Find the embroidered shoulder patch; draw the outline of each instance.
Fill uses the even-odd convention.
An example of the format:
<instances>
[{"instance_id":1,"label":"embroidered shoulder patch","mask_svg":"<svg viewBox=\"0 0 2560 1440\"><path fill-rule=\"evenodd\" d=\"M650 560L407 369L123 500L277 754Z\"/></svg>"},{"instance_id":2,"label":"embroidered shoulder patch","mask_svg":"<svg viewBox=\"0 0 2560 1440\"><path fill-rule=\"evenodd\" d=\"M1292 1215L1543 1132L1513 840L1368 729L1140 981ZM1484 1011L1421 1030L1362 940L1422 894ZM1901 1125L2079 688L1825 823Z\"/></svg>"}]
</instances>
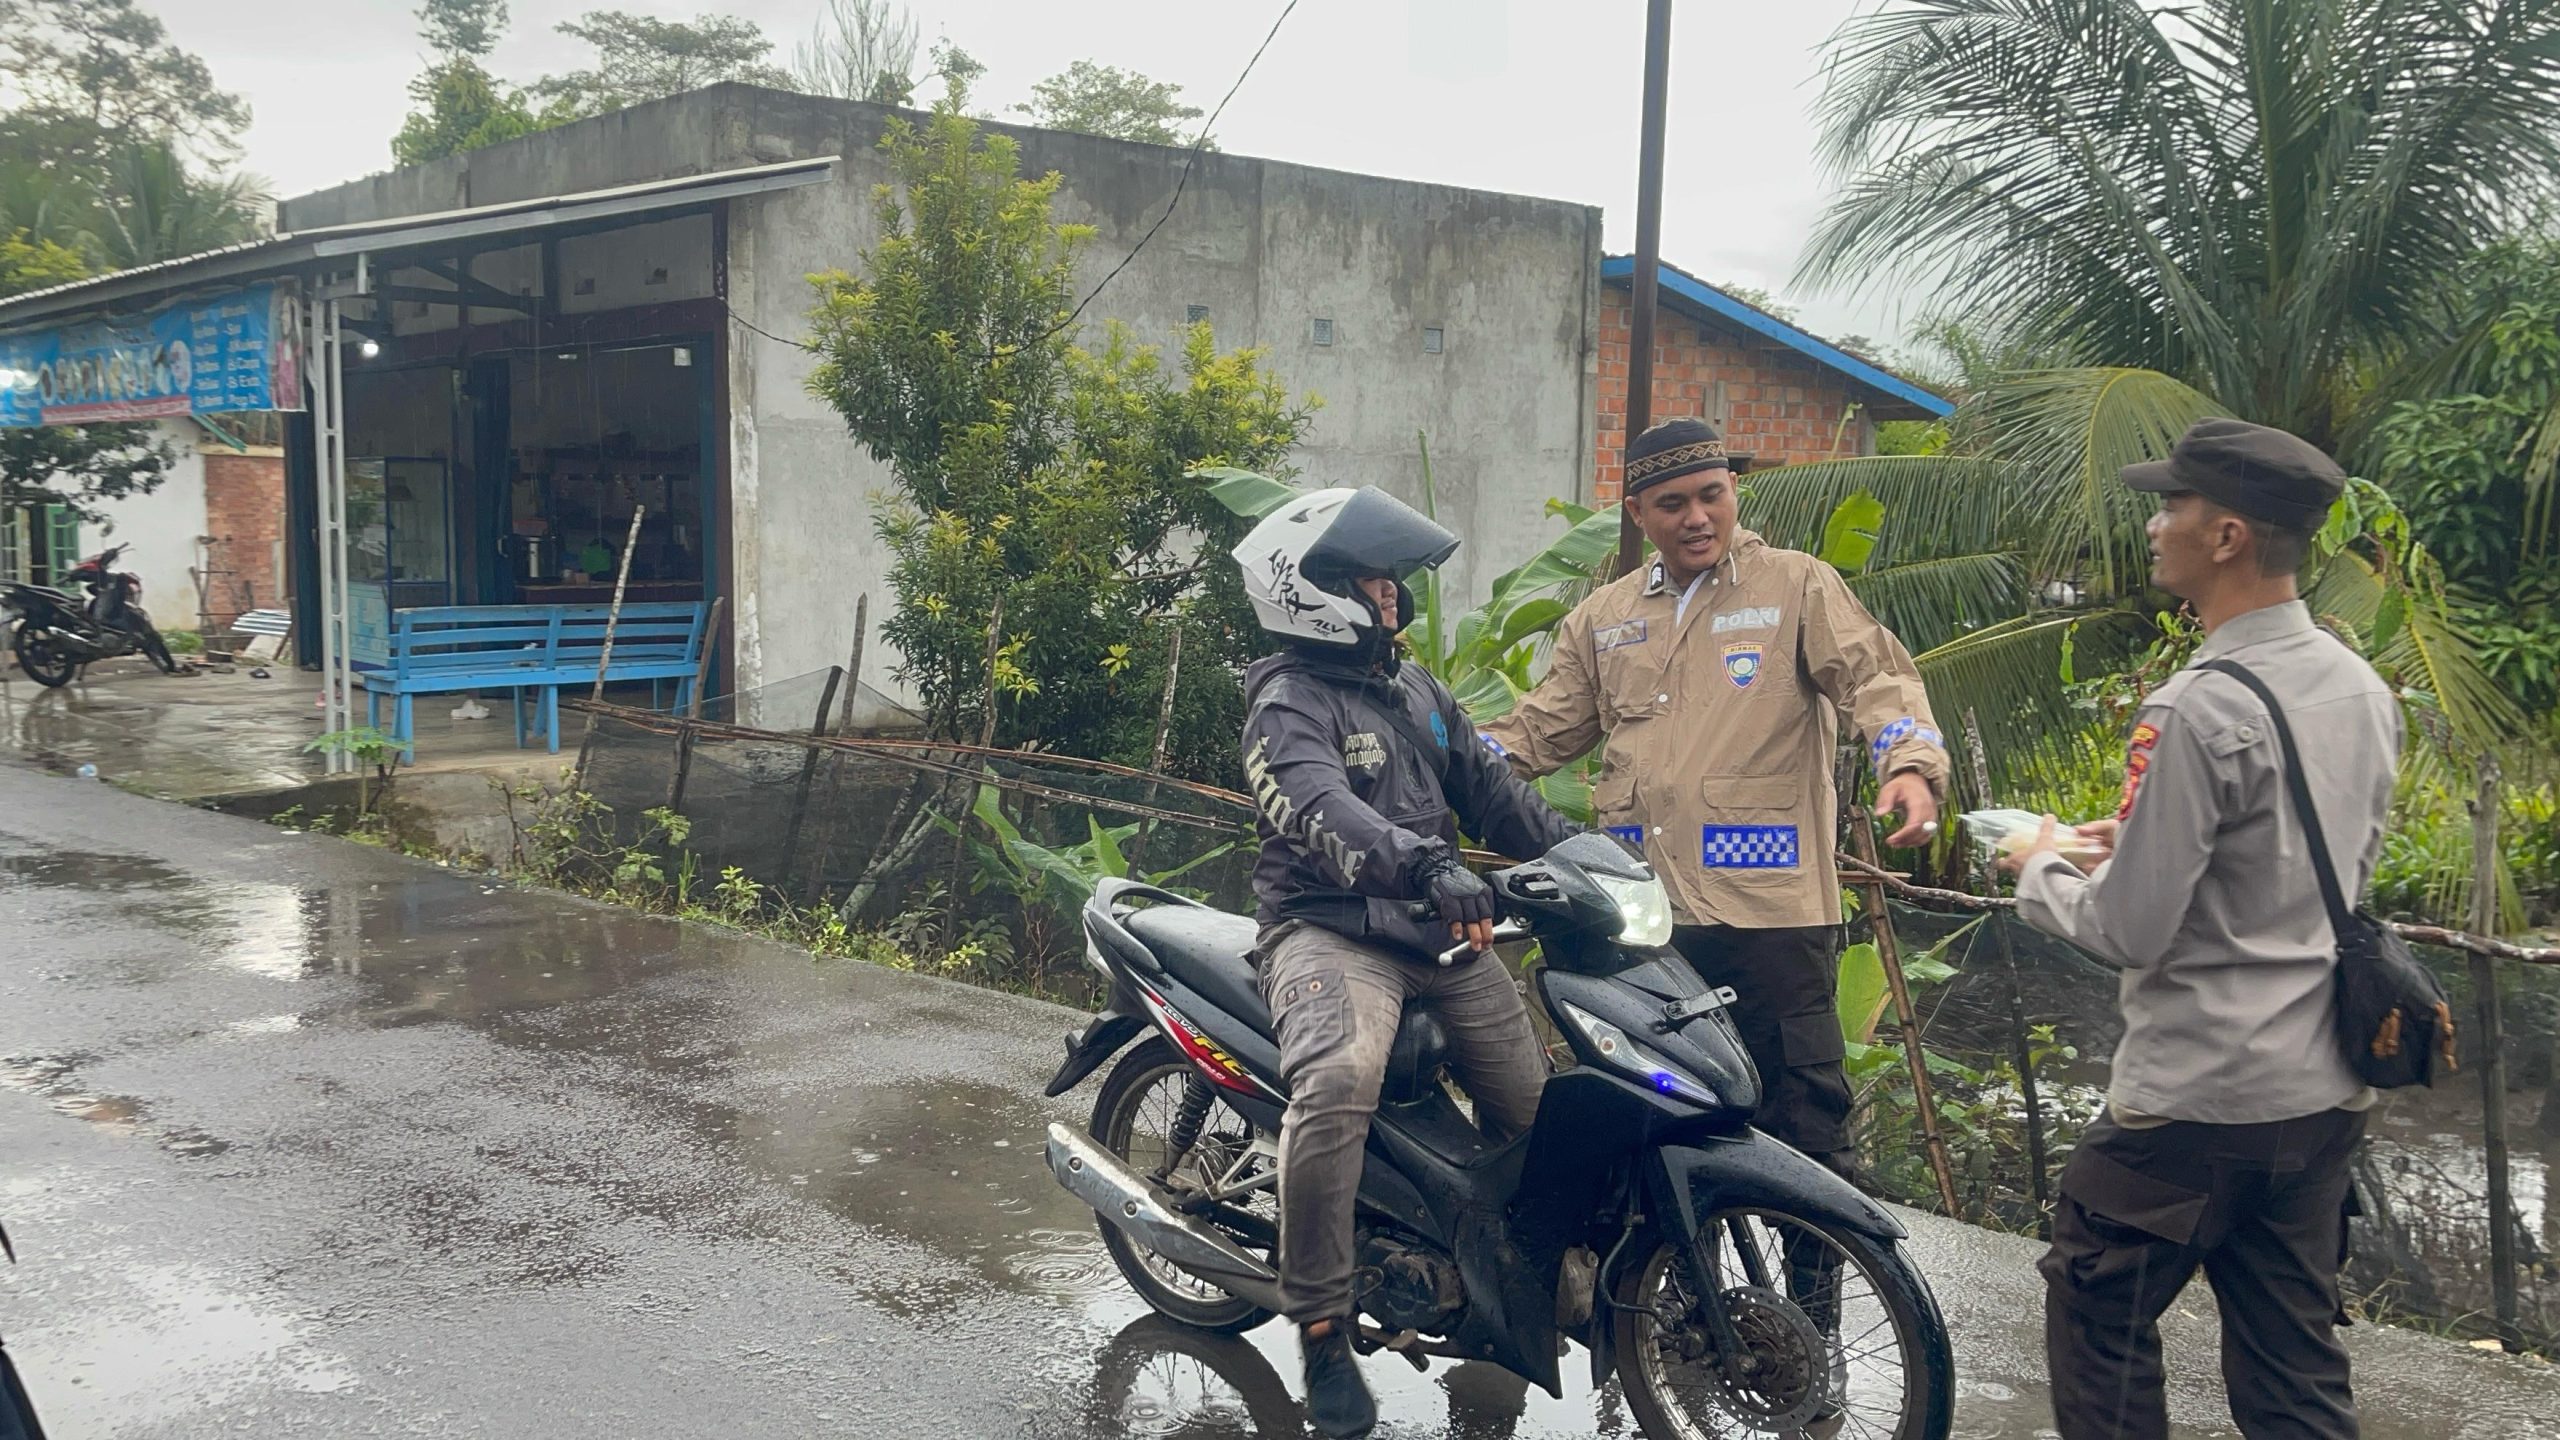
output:
<instances>
[{"instance_id":1,"label":"embroidered shoulder patch","mask_svg":"<svg viewBox=\"0 0 2560 1440\"><path fill-rule=\"evenodd\" d=\"M1731 683L1738 689L1747 689L1758 677L1763 657L1763 646L1756 644L1737 644L1725 646L1723 653L1724 667Z\"/></svg>"},{"instance_id":2,"label":"embroidered shoulder patch","mask_svg":"<svg viewBox=\"0 0 2560 1440\"><path fill-rule=\"evenodd\" d=\"M2128 745L2127 773L2117 818L2120 822L2129 817L2134 808L2142 780L2147 771L2159 734L2155 726L2142 722L2134 727Z\"/></svg>"},{"instance_id":3,"label":"embroidered shoulder patch","mask_svg":"<svg viewBox=\"0 0 2560 1440\"><path fill-rule=\"evenodd\" d=\"M1644 643L1647 639L1647 620L1637 619L1594 629L1593 644L1595 653L1602 653L1619 648Z\"/></svg>"}]
</instances>

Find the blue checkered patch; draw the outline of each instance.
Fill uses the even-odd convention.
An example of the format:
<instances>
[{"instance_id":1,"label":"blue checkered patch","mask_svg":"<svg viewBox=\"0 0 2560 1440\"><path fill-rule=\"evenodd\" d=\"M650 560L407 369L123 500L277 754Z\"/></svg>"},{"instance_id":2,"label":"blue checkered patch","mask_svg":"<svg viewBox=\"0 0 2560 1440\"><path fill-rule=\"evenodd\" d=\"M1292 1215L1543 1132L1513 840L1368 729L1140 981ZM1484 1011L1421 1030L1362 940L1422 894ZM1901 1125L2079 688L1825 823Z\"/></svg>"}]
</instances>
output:
<instances>
[{"instance_id":1,"label":"blue checkered patch","mask_svg":"<svg viewBox=\"0 0 2560 1440\"><path fill-rule=\"evenodd\" d=\"M1933 729L1922 725L1914 717L1903 717L1886 725L1875 735L1871 748L1871 757L1874 765L1881 770L1891 749L1906 737L1915 736L1925 743L1944 749L1943 737Z\"/></svg>"},{"instance_id":2,"label":"blue checkered patch","mask_svg":"<svg viewBox=\"0 0 2560 1440\"><path fill-rule=\"evenodd\" d=\"M1880 768L1894 745L1918 727L1918 722L1915 718L1906 716L1887 724L1874 736L1871 747L1871 757L1873 764Z\"/></svg>"},{"instance_id":3,"label":"blue checkered patch","mask_svg":"<svg viewBox=\"0 0 2560 1440\"><path fill-rule=\"evenodd\" d=\"M1708 826L1703 827L1703 865L1710 868L1754 869L1771 868L1798 868L1800 856L1799 832L1797 826Z\"/></svg>"},{"instance_id":4,"label":"blue checkered patch","mask_svg":"<svg viewBox=\"0 0 2560 1440\"><path fill-rule=\"evenodd\" d=\"M1641 847L1645 838L1643 826L1639 825L1608 826L1605 832L1612 837L1630 845Z\"/></svg>"}]
</instances>

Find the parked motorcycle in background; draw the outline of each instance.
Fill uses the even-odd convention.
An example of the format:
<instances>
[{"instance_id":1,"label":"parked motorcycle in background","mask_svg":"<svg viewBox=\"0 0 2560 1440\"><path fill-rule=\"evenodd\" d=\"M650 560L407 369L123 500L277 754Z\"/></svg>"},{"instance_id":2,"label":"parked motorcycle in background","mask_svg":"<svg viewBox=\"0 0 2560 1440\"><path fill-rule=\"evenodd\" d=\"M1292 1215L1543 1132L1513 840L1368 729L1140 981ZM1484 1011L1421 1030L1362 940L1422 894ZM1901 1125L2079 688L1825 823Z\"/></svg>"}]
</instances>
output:
<instances>
[{"instance_id":1,"label":"parked motorcycle in background","mask_svg":"<svg viewBox=\"0 0 2560 1440\"><path fill-rule=\"evenodd\" d=\"M177 664L140 602L142 583L135 573L110 568L129 546L119 544L89 558L68 572L66 579L86 586L85 601L53 587L14 583L0 584L0 629L12 629L10 645L21 670L47 688L63 686L87 663L137 653L147 656L163 673L176 673Z\"/></svg>"}]
</instances>

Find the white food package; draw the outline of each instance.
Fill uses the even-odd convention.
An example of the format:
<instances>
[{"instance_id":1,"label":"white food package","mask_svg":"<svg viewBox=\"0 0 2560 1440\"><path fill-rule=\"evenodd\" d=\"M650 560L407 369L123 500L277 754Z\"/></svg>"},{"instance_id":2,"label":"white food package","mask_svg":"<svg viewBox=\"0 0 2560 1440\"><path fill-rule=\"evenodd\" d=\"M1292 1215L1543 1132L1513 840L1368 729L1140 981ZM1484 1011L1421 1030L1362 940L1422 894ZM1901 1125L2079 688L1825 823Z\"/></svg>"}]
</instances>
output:
<instances>
[{"instance_id":1,"label":"white food package","mask_svg":"<svg viewBox=\"0 0 2560 1440\"><path fill-rule=\"evenodd\" d=\"M2017 809L1993 809L1965 812L1961 818L1967 834L1986 856L2003 857L2017 855L2033 845L2045 820L2042 815ZM2057 824L2055 839L2060 854L2083 872L2092 870L2112 853L2105 845L2081 835L2069 824Z\"/></svg>"}]
</instances>

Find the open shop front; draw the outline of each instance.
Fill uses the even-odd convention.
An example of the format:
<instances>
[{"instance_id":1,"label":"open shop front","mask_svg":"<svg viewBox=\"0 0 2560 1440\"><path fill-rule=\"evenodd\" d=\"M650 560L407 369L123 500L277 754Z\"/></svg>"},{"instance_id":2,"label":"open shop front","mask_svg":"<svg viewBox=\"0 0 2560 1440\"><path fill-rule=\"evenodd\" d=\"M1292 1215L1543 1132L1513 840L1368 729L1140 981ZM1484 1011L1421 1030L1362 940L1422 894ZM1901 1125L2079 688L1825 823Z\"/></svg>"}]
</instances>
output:
<instances>
[{"instance_id":1,"label":"open shop front","mask_svg":"<svg viewBox=\"0 0 2560 1440\"><path fill-rule=\"evenodd\" d=\"M607 603L630 543L627 601L702 601L719 592L721 523L713 480L715 392L711 334L687 331L569 348L544 347L357 366L348 372L347 470L351 580L380 588L387 609L451 605Z\"/></svg>"},{"instance_id":2,"label":"open shop front","mask_svg":"<svg viewBox=\"0 0 2560 1440\"><path fill-rule=\"evenodd\" d=\"M286 520L297 658L324 676L325 731L357 724L358 672L381 662L397 611L439 605L604 605L628 553L630 601L715 602L727 585L727 472L721 444L726 342L725 243L731 201L826 181L836 161L820 157L587 192L312 229L0 300L0 425L29 425L257 409L288 410ZM189 340L191 356L217 334L243 355L184 377L167 361L173 337ZM716 635L715 685L730 648ZM58 395L64 373L80 376L77 393ZM333 772L354 763L332 751Z\"/></svg>"}]
</instances>

